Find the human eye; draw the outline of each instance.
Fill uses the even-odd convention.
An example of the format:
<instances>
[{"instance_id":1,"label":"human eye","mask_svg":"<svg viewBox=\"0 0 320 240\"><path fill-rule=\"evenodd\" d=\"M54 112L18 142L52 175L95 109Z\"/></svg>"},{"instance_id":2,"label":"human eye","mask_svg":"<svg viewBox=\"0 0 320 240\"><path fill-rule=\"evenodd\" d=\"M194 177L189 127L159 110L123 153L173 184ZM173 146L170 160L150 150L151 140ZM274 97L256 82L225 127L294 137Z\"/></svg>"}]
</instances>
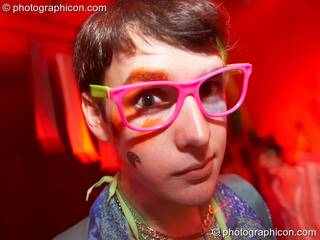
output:
<instances>
[{"instance_id":1,"label":"human eye","mask_svg":"<svg viewBox=\"0 0 320 240\"><path fill-rule=\"evenodd\" d=\"M163 90L159 89L149 89L140 93L136 98L135 103L135 107L138 109L142 110L153 109L158 107L162 107L168 103L169 99L167 95Z\"/></svg>"},{"instance_id":2,"label":"human eye","mask_svg":"<svg viewBox=\"0 0 320 240\"><path fill-rule=\"evenodd\" d=\"M203 83L200 88L200 97L203 98L208 98L215 97L223 95L224 89L224 78L222 74L218 74L209 78L204 82Z\"/></svg>"},{"instance_id":3,"label":"human eye","mask_svg":"<svg viewBox=\"0 0 320 240\"><path fill-rule=\"evenodd\" d=\"M161 99L159 97L149 93L148 93L141 95L138 99L136 106L140 108L144 108L151 107L157 104L161 103Z\"/></svg>"}]
</instances>

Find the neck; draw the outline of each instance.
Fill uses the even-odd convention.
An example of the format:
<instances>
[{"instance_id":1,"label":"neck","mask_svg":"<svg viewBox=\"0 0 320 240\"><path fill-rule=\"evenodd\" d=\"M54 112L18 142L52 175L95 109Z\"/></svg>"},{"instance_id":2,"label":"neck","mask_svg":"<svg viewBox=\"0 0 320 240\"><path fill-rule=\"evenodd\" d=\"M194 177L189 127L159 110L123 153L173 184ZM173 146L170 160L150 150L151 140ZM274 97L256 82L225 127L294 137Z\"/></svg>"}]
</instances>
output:
<instances>
[{"instance_id":1,"label":"neck","mask_svg":"<svg viewBox=\"0 0 320 240\"><path fill-rule=\"evenodd\" d=\"M127 199L136 210L143 218L150 227L156 230L171 236L182 236L191 235L198 232L201 232L202 228L202 221L207 211L208 204L200 206L187 206L172 202L157 196L154 192L147 188L142 183L134 184L135 181L133 181L124 176L120 175L119 184L121 190Z\"/></svg>"}]
</instances>

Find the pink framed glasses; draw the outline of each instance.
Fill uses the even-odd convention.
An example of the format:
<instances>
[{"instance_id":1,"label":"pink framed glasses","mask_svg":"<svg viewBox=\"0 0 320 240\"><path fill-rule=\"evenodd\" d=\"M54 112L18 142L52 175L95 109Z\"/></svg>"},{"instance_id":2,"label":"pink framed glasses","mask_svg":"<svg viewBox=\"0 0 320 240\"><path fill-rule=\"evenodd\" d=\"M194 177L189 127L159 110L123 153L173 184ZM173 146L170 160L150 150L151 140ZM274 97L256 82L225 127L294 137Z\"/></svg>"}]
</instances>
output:
<instances>
[{"instance_id":1,"label":"pink framed glasses","mask_svg":"<svg viewBox=\"0 0 320 240\"><path fill-rule=\"evenodd\" d=\"M248 63L240 63L225 66L214 70L195 80L186 82L164 81L151 81L125 85L120 87L111 88L107 86L97 85L90 85L90 93L93 98L107 98L115 102L121 119L125 126L136 131L154 131L168 126L175 120L180 111L186 96L192 95L196 101L199 108L205 117L211 119L223 117L237 110L241 105L245 98L248 86L248 82L252 69L252 65Z\"/></svg>"}]
</instances>

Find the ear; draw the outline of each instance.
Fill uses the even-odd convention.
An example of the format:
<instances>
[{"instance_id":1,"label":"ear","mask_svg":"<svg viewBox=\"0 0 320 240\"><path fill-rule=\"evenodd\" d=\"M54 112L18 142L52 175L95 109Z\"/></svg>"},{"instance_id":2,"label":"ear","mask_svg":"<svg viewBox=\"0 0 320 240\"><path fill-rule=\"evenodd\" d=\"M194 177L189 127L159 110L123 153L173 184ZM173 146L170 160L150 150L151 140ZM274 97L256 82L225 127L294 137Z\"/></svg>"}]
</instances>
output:
<instances>
[{"instance_id":1,"label":"ear","mask_svg":"<svg viewBox=\"0 0 320 240\"><path fill-rule=\"evenodd\" d=\"M107 141L109 138L109 136L107 128L107 124L103 117L101 112L99 108L89 95L89 94L85 92L81 94L82 102L82 109L88 126L91 131L99 140L103 141Z\"/></svg>"}]
</instances>

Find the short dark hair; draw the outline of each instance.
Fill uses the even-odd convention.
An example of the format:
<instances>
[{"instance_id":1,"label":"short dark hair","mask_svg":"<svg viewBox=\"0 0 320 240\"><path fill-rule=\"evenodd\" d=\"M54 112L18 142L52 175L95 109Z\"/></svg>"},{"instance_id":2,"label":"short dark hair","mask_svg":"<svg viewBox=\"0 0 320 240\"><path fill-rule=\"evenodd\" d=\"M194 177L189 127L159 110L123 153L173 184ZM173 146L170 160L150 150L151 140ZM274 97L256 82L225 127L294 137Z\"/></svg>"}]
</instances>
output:
<instances>
[{"instance_id":1,"label":"short dark hair","mask_svg":"<svg viewBox=\"0 0 320 240\"><path fill-rule=\"evenodd\" d=\"M136 26L143 35L166 43L172 46L200 53L212 53L217 52L216 45L216 38L226 47L228 40L228 20L226 12L220 5L210 0L120 0L115 3L105 12L98 12L89 17L82 27L77 36L74 48L74 70L79 82L80 91L87 91L90 84L101 84L104 77L104 72L110 65L114 54L123 53L133 54L135 50L135 46L128 31L128 25Z\"/></svg>"}]
</instances>

